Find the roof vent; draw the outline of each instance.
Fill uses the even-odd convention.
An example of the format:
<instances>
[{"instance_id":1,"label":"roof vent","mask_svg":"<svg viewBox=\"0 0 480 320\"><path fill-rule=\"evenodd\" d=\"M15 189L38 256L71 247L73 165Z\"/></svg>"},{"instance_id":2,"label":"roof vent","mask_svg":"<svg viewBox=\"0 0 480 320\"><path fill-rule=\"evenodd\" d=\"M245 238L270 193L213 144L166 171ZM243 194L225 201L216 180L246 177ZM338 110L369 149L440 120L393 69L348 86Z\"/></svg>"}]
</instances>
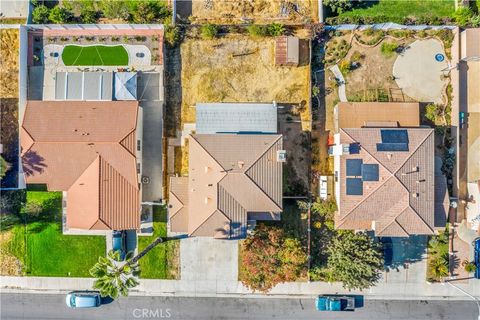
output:
<instances>
[{"instance_id":1,"label":"roof vent","mask_svg":"<svg viewBox=\"0 0 480 320\"><path fill-rule=\"evenodd\" d=\"M412 197L417 198L419 197L419 193L412 193Z\"/></svg>"},{"instance_id":2,"label":"roof vent","mask_svg":"<svg viewBox=\"0 0 480 320\"><path fill-rule=\"evenodd\" d=\"M286 162L287 157L286 152L286 150L278 150L277 153L277 162Z\"/></svg>"},{"instance_id":3,"label":"roof vent","mask_svg":"<svg viewBox=\"0 0 480 320\"><path fill-rule=\"evenodd\" d=\"M241 168L239 169L243 168L244 164L245 164L244 161L238 161L237 163L239 168Z\"/></svg>"},{"instance_id":4,"label":"roof vent","mask_svg":"<svg viewBox=\"0 0 480 320\"><path fill-rule=\"evenodd\" d=\"M142 176L141 179L141 183L144 184L148 184L150 183L150 179L149 176Z\"/></svg>"},{"instance_id":5,"label":"roof vent","mask_svg":"<svg viewBox=\"0 0 480 320\"><path fill-rule=\"evenodd\" d=\"M413 168L412 166L412 171L414 172L418 172L419 171L419 167L418 166L414 166Z\"/></svg>"}]
</instances>

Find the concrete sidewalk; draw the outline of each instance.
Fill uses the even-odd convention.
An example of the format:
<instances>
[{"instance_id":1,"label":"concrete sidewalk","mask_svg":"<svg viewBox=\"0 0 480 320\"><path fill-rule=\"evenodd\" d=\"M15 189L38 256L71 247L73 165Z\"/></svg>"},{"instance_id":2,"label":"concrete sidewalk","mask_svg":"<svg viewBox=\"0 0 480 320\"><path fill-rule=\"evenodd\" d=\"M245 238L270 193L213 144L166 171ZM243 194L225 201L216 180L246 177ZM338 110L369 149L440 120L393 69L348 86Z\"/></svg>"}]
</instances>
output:
<instances>
[{"instance_id":1,"label":"concrete sidewalk","mask_svg":"<svg viewBox=\"0 0 480 320\"><path fill-rule=\"evenodd\" d=\"M331 294L342 293L363 295L371 299L414 300L427 300L450 299L468 300L470 298L458 289L448 284L382 283L366 291L353 291L349 292L342 287L340 283L329 284L322 282L294 282L279 284L266 295L252 292L237 281L206 281L184 280L149 280L143 279L138 287L131 291L132 295L172 296L201 297L219 297L223 296L238 297L282 297L286 298L311 297L321 294ZM76 290L91 290L95 279L85 278L21 277L0 277L0 286L4 292L16 292L20 291L54 293L64 292ZM480 299L480 288L478 280L473 279L466 283L454 283L457 287Z\"/></svg>"}]
</instances>

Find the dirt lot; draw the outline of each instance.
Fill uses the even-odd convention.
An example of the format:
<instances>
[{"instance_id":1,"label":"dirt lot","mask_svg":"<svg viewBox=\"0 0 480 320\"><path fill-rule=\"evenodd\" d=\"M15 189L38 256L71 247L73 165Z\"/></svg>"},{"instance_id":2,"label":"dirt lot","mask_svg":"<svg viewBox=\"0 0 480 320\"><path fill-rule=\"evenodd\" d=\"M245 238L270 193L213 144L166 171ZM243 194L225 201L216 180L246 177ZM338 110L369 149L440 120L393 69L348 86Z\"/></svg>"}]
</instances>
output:
<instances>
[{"instance_id":1,"label":"dirt lot","mask_svg":"<svg viewBox=\"0 0 480 320\"><path fill-rule=\"evenodd\" d=\"M19 29L0 29L0 79L3 79L0 83L0 98L16 98L18 95L18 65L19 43L18 36L19 38Z\"/></svg>"},{"instance_id":2,"label":"dirt lot","mask_svg":"<svg viewBox=\"0 0 480 320\"><path fill-rule=\"evenodd\" d=\"M250 21L257 23L270 23L275 21L287 24L292 24L313 22L317 20L317 0L298 0L294 1L276 0L194 0L192 1L180 1L178 4L178 10L184 16L192 15L190 20L195 23L201 23L207 21L211 23L226 24L244 23Z\"/></svg>"},{"instance_id":3,"label":"dirt lot","mask_svg":"<svg viewBox=\"0 0 480 320\"><path fill-rule=\"evenodd\" d=\"M198 102L269 102L276 101L281 108L279 112L279 131L285 135L285 148L288 153L286 171L284 179L287 193L301 195L308 185L308 176L310 156L308 142L310 138L310 79L309 65L297 67L275 67L274 62L274 39L270 38L254 39L246 35L231 34L212 40L187 39L182 43L179 67L181 67L181 89L178 93L181 97L181 103L167 103L168 122L175 121L169 126L168 135L173 136L181 129L183 124L195 122L195 110L194 105ZM186 148L175 147L175 173L182 174L188 173L188 165ZM172 69L169 74L176 73Z\"/></svg>"},{"instance_id":4,"label":"dirt lot","mask_svg":"<svg viewBox=\"0 0 480 320\"><path fill-rule=\"evenodd\" d=\"M246 35L235 34L212 40L187 39L181 46L182 74L181 78L182 88L182 122L195 122L195 109L191 107L198 102L268 102L275 101L280 105L285 104L302 105L303 130L309 130L309 66L293 67L274 67L274 39L270 38L254 39Z\"/></svg>"}]
</instances>

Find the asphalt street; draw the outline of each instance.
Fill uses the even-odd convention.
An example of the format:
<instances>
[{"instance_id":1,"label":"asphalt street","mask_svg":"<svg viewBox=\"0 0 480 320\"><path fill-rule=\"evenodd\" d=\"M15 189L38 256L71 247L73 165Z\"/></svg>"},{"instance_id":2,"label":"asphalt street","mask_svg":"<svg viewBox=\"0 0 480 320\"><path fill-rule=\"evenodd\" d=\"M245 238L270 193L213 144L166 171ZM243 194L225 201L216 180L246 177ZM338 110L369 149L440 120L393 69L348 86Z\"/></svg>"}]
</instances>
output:
<instances>
[{"instance_id":1,"label":"asphalt street","mask_svg":"<svg viewBox=\"0 0 480 320\"><path fill-rule=\"evenodd\" d=\"M358 308L353 312L319 312L314 309L314 299L238 298L198 298L135 296L119 299L94 309L69 309L65 304L65 296L56 294L18 294L4 293L0 295L1 320L26 319L72 319L100 319L104 320L115 319L133 320L138 319L246 319L319 319L391 320L404 319L413 320L420 319L445 320L450 319L461 320L478 319L478 310L476 304L472 301L406 301L366 300L360 303L363 307Z\"/></svg>"}]
</instances>

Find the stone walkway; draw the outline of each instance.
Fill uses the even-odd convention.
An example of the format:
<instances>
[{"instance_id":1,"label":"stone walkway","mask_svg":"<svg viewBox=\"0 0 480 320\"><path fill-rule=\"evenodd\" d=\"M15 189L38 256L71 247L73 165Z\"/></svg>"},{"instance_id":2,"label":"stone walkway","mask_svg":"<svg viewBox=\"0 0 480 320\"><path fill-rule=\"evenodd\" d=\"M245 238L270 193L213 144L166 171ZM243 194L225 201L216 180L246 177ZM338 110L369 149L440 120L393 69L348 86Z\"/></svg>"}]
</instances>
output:
<instances>
[{"instance_id":1,"label":"stone walkway","mask_svg":"<svg viewBox=\"0 0 480 320\"><path fill-rule=\"evenodd\" d=\"M345 80L342 73L339 68L337 64L329 68L334 73L335 77L336 78L339 85L338 86L338 90L339 98L341 102L348 102L346 95L346 91Z\"/></svg>"}]
</instances>

